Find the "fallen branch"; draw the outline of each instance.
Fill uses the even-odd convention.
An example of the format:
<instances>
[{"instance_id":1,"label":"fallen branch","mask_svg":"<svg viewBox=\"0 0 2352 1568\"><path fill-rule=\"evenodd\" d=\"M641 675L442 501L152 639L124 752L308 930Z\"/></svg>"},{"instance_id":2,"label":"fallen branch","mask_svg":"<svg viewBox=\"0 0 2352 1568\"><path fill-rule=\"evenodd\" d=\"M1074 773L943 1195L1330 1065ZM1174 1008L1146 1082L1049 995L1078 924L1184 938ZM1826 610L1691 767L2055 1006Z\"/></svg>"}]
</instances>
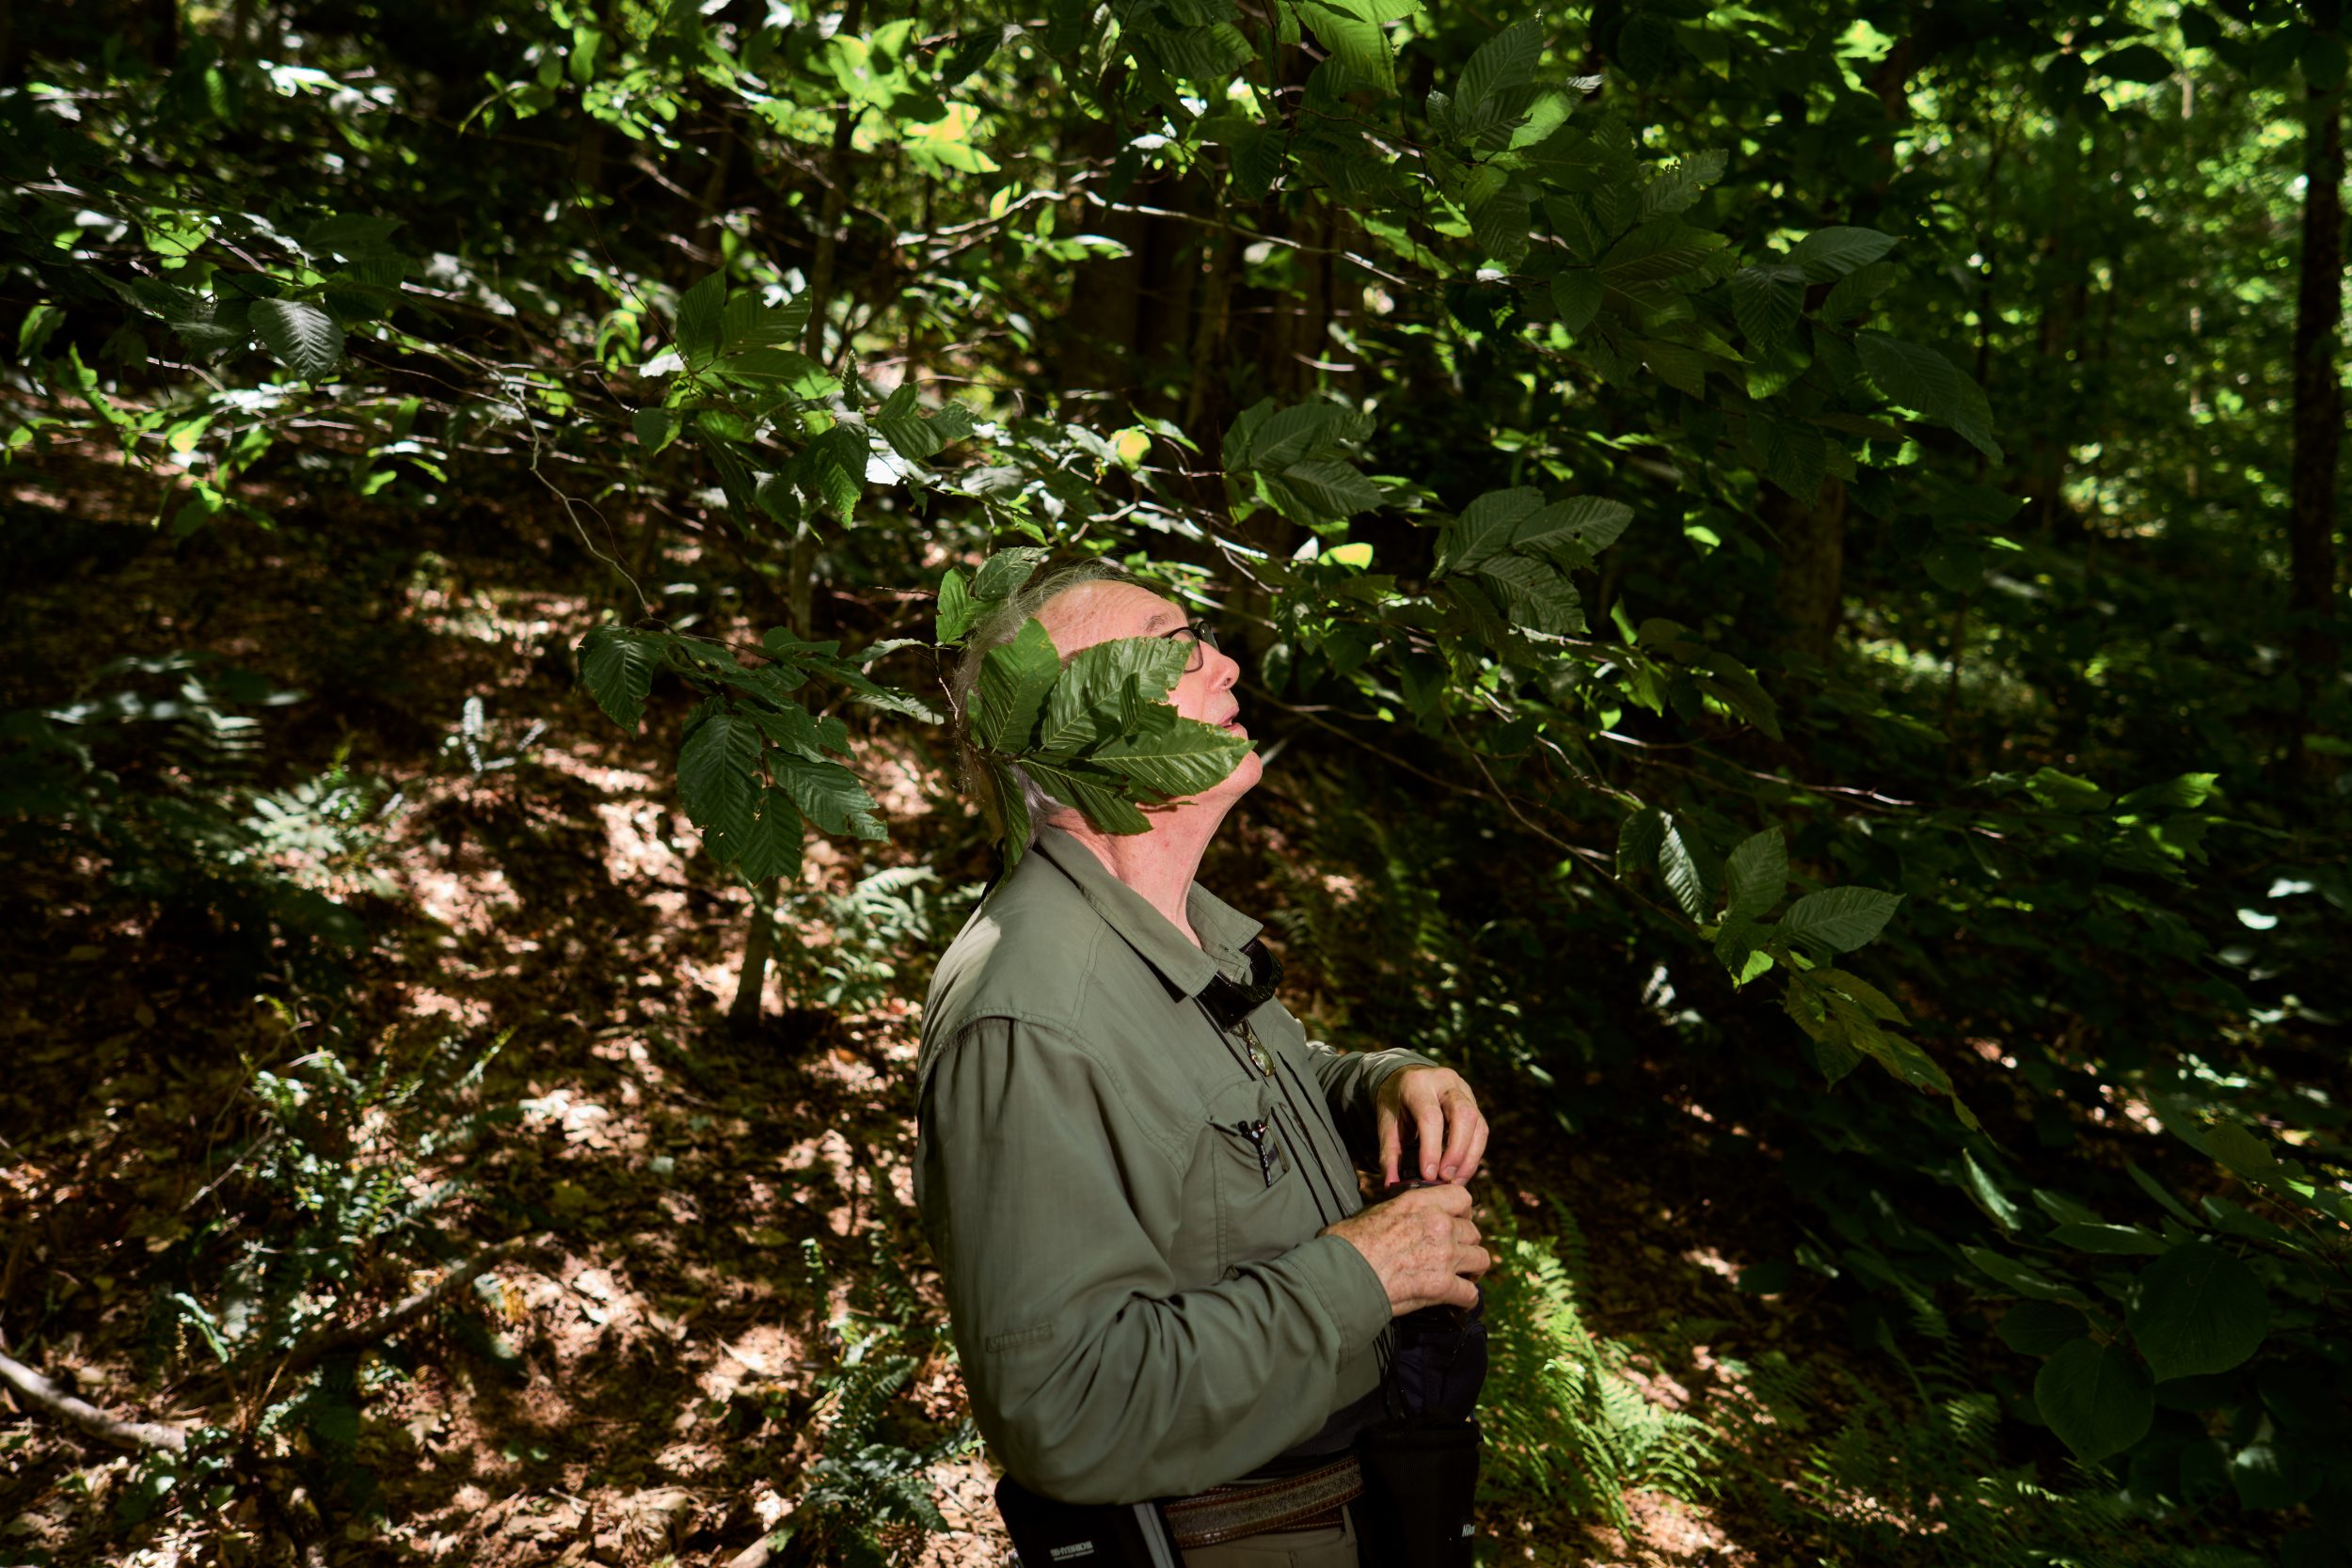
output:
<instances>
[{"instance_id":1,"label":"fallen branch","mask_svg":"<svg viewBox=\"0 0 2352 1568\"><path fill-rule=\"evenodd\" d=\"M485 1272L542 1247L550 1238L538 1236L517 1239L490 1247L443 1276L439 1281L406 1297L362 1323L349 1328L326 1330L295 1345L277 1370L278 1378L297 1374L324 1357L339 1352L364 1347L387 1338L469 1286Z\"/></svg>"},{"instance_id":2,"label":"fallen branch","mask_svg":"<svg viewBox=\"0 0 2352 1568\"><path fill-rule=\"evenodd\" d=\"M326 1355L369 1345L387 1338L461 1291L488 1270L540 1247L548 1238L528 1237L495 1245L457 1267L430 1287L415 1292L358 1325L324 1331L297 1344L272 1372L271 1382L298 1374ZM19 1400L103 1443L135 1450L183 1450L190 1428L177 1423L128 1421L117 1418L61 1389L45 1375L0 1352L0 1383Z\"/></svg>"},{"instance_id":3,"label":"fallen branch","mask_svg":"<svg viewBox=\"0 0 2352 1568\"><path fill-rule=\"evenodd\" d=\"M61 1389L45 1375L0 1353L0 1382L23 1402L109 1445L136 1450L184 1449L188 1429L176 1424L126 1421L114 1418Z\"/></svg>"}]
</instances>

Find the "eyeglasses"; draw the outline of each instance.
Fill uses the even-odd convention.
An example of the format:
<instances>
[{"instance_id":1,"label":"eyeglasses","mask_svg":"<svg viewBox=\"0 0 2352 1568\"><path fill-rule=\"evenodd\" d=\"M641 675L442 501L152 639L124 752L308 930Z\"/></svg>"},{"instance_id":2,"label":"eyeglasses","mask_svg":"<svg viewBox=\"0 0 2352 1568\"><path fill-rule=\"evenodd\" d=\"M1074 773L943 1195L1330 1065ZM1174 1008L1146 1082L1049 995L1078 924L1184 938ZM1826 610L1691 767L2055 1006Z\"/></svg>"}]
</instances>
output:
<instances>
[{"instance_id":1,"label":"eyeglasses","mask_svg":"<svg viewBox=\"0 0 2352 1568\"><path fill-rule=\"evenodd\" d=\"M1200 670L1204 661L1201 648L1216 649L1218 645L1214 627L1208 622L1196 620L1158 635L1165 639L1185 638L1194 644L1184 670L1186 673Z\"/></svg>"}]
</instances>

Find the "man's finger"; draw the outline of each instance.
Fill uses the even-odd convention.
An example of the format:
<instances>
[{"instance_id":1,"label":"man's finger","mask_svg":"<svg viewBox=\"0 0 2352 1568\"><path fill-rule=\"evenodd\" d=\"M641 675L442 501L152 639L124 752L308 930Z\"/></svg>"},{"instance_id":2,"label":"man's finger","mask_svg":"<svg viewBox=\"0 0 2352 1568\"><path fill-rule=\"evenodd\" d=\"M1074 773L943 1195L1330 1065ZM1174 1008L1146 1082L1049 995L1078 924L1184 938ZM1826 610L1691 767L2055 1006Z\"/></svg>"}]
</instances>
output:
<instances>
[{"instance_id":1,"label":"man's finger","mask_svg":"<svg viewBox=\"0 0 2352 1568\"><path fill-rule=\"evenodd\" d=\"M1483 1120L1470 1096L1461 1094L1446 1097L1447 1132L1440 1174L1448 1181L1465 1179L1473 1139Z\"/></svg>"},{"instance_id":2,"label":"man's finger","mask_svg":"<svg viewBox=\"0 0 2352 1568\"><path fill-rule=\"evenodd\" d=\"M1482 1116L1476 1117L1474 1136L1462 1170L1454 1180L1466 1183L1474 1177L1481 1164L1489 1136L1489 1126Z\"/></svg>"},{"instance_id":3,"label":"man's finger","mask_svg":"<svg viewBox=\"0 0 2352 1568\"><path fill-rule=\"evenodd\" d=\"M1457 1217L1470 1214L1472 1205L1468 1190L1457 1185L1447 1185L1416 1189L1407 1196L1417 1196L1442 1213Z\"/></svg>"},{"instance_id":4,"label":"man's finger","mask_svg":"<svg viewBox=\"0 0 2352 1568\"><path fill-rule=\"evenodd\" d=\"M1401 1155L1401 1143L1398 1120L1393 1111L1383 1108L1378 1114L1378 1130L1379 1150L1385 1184L1392 1185L1398 1180L1398 1165Z\"/></svg>"},{"instance_id":5,"label":"man's finger","mask_svg":"<svg viewBox=\"0 0 2352 1568\"><path fill-rule=\"evenodd\" d=\"M1437 1180L1444 1144L1444 1124L1441 1107L1433 1097L1421 1103L1415 1113L1419 1140L1421 1176L1422 1180Z\"/></svg>"}]
</instances>

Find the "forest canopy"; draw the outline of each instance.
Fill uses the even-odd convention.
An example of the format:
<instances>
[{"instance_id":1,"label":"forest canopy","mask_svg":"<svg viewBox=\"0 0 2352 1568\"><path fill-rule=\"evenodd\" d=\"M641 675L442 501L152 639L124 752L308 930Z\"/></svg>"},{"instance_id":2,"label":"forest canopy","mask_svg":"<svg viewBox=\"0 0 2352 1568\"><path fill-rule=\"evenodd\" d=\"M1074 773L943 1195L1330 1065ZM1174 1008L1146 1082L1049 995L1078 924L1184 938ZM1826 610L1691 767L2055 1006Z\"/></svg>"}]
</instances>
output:
<instances>
[{"instance_id":1,"label":"forest canopy","mask_svg":"<svg viewBox=\"0 0 2352 1568\"><path fill-rule=\"evenodd\" d=\"M1478 1084L1498 1128L1481 1220L1499 1237L1484 1552L1548 1560L2352 1563L2352 1080L2345 1071L2352 733L2341 554L2345 19L2335 4L1622 4L1493 11L1446 0L1052 0L1035 16L953 2L106 3L0 10L0 509L10 575L0 690L0 852L20 910L0 948L0 1549L7 1560L793 1562L981 1561L1002 1547L908 1195L914 1046L930 962L1025 836L1009 766L1112 832L1225 775L1246 743L1169 713L1175 643L1059 660L1040 627L987 653L971 733L953 734L946 682L977 618L1053 565L1118 562L1216 627L1268 772L1208 865L1211 883L1270 922L1294 1010L1336 1045L1422 1049Z\"/></svg>"}]
</instances>

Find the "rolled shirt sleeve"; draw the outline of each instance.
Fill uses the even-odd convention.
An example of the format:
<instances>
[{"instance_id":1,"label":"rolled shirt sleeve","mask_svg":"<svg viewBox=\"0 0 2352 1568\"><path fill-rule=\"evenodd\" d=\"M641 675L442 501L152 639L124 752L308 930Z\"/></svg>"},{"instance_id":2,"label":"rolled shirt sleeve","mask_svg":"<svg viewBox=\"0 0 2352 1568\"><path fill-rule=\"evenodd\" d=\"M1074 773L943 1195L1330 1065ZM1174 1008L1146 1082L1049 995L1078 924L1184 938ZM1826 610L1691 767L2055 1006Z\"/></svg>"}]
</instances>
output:
<instances>
[{"instance_id":1,"label":"rolled shirt sleeve","mask_svg":"<svg viewBox=\"0 0 2352 1568\"><path fill-rule=\"evenodd\" d=\"M921 1212L942 1270L965 1377L981 1431L1009 1472L1034 1491L1073 1502L1125 1502L1196 1493L1247 1472L1314 1433L1339 1402L1341 1363L1368 1348L1391 1321L1387 1293L1373 1267L1344 1240L1322 1234L1266 1260L1237 1265L1214 1284L1180 1290L1160 1243L1187 1220L1177 1198L1186 1152L1137 1105L1112 1063L1054 1027L990 1016L968 1022L940 1053L922 1087ZM1379 1072L1367 1062L1325 1078L1368 1107Z\"/></svg>"}]
</instances>

